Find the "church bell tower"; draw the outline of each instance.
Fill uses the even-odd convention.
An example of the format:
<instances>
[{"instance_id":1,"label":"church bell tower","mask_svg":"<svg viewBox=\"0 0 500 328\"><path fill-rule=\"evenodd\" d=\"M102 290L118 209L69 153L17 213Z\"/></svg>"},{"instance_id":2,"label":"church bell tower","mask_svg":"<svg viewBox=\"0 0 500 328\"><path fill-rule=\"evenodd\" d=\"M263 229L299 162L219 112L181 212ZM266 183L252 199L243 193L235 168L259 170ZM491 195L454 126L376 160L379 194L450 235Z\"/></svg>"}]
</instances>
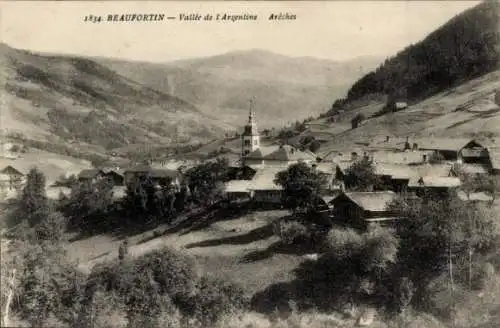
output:
<instances>
[{"instance_id":1,"label":"church bell tower","mask_svg":"<svg viewBox=\"0 0 500 328\"><path fill-rule=\"evenodd\" d=\"M256 150L260 147L260 137L255 120L253 108L253 102L251 99L250 104L249 116L248 123L244 127L244 131L242 135L242 156L245 156L252 152Z\"/></svg>"}]
</instances>

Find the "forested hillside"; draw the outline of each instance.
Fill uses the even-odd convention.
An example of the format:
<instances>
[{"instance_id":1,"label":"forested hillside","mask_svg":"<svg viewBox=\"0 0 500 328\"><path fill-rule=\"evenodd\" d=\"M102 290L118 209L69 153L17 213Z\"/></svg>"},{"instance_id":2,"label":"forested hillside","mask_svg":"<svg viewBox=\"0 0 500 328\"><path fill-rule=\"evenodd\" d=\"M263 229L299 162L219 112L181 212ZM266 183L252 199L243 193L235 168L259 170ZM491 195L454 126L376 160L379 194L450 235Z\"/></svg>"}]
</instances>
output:
<instances>
[{"instance_id":1,"label":"forested hillside","mask_svg":"<svg viewBox=\"0 0 500 328\"><path fill-rule=\"evenodd\" d=\"M388 59L375 70L366 75L352 85L347 94L347 99L340 99L335 102L333 110L338 107L371 94L383 94L389 96L389 101L396 100L406 100L411 103L425 98L451 87L493 71L498 68L499 48L499 6L497 1L486 1L458 15L421 41L404 49L392 57Z\"/></svg>"}]
</instances>

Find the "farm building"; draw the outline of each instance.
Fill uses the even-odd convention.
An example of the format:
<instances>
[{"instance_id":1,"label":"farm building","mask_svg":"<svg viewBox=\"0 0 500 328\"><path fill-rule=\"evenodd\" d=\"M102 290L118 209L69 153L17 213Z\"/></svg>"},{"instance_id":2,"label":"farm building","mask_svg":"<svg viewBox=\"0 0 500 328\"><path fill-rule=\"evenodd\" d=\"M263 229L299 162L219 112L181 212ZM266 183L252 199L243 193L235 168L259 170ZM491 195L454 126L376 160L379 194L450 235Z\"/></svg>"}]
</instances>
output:
<instances>
[{"instance_id":1,"label":"farm building","mask_svg":"<svg viewBox=\"0 0 500 328\"><path fill-rule=\"evenodd\" d=\"M0 171L0 183L2 188L10 190L16 190L20 188L24 184L26 177L27 172L22 173L23 169L13 165L8 165Z\"/></svg>"},{"instance_id":2,"label":"farm building","mask_svg":"<svg viewBox=\"0 0 500 328\"><path fill-rule=\"evenodd\" d=\"M489 159L488 150L483 146L473 139L463 138L419 138L419 139L412 140L418 150L428 150L437 152L443 156L445 160L452 161L468 163L487 163Z\"/></svg>"},{"instance_id":3,"label":"farm building","mask_svg":"<svg viewBox=\"0 0 500 328\"><path fill-rule=\"evenodd\" d=\"M223 191L225 195L227 200L232 201L243 199L250 199L251 197L250 184L250 180L232 180L224 183Z\"/></svg>"},{"instance_id":4,"label":"farm building","mask_svg":"<svg viewBox=\"0 0 500 328\"><path fill-rule=\"evenodd\" d=\"M286 167L266 167L258 171L250 182L249 189L252 194L252 199L256 202L266 204L281 204L282 187L273 182L275 178L277 173L281 171L286 170Z\"/></svg>"},{"instance_id":5,"label":"farm building","mask_svg":"<svg viewBox=\"0 0 500 328\"><path fill-rule=\"evenodd\" d=\"M452 176L448 177L429 176L427 177L415 177L411 179L408 184L408 190L413 192L417 195L421 195L429 192L435 194L448 194L453 191L458 189L461 185L461 180L457 177Z\"/></svg>"},{"instance_id":6,"label":"farm building","mask_svg":"<svg viewBox=\"0 0 500 328\"><path fill-rule=\"evenodd\" d=\"M397 215L389 210L388 207L396 198L397 194L391 191L378 191L376 192L350 192L342 193L330 201L330 204L333 205L333 219L334 223L347 226L350 226L361 229L366 229L370 223L388 223L398 219Z\"/></svg>"},{"instance_id":7,"label":"farm building","mask_svg":"<svg viewBox=\"0 0 500 328\"><path fill-rule=\"evenodd\" d=\"M93 168L95 169L88 169L82 170L78 176L78 180L81 181L95 182L101 179L108 179L113 182L113 185L118 186L124 186L124 178L123 174L120 170L114 169L109 169L105 168L101 169Z\"/></svg>"},{"instance_id":8,"label":"farm building","mask_svg":"<svg viewBox=\"0 0 500 328\"><path fill-rule=\"evenodd\" d=\"M129 168L124 171L124 181L125 185L130 184L136 178L143 177L147 177L152 179L155 184L162 185L166 185L170 184L179 188L180 188L182 178L182 174L178 170L160 169L154 168L149 165L139 165Z\"/></svg>"}]
</instances>

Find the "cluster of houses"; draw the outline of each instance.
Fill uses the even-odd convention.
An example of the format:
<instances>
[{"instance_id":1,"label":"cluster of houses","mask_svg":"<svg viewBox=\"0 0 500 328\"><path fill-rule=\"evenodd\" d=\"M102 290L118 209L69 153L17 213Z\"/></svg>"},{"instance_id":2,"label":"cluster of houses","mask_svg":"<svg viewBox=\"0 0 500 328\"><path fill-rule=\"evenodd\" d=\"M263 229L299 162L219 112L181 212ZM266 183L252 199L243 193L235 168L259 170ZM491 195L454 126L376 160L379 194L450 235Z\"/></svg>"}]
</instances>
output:
<instances>
[{"instance_id":1,"label":"cluster of houses","mask_svg":"<svg viewBox=\"0 0 500 328\"><path fill-rule=\"evenodd\" d=\"M363 223L389 221L396 219L394 213L387 213L387 204L396 198L399 193L406 192L417 194L428 191L437 193L455 191L463 201L493 201L493 195L484 192L466 193L461 190L462 182L459 175L484 175L495 178L500 183L500 148L493 145L486 146L473 139L465 138L419 138L382 136L367 143L360 143L358 148L346 151L334 150L320 154L301 150L291 145L260 146L260 137L253 112L250 111L249 119L241 136L241 155L238 161L231 166L235 179L224 184L223 190L228 201L250 200L262 204L281 205L282 188L274 182L277 173L285 170L291 165L301 162L326 175L328 183L324 187L324 194L320 203L324 205L328 212L337 218L357 219ZM183 177L182 169L167 169L162 165L138 165L127 168L94 168L81 171L78 176L79 181L95 181L106 178L114 183L114 197L121 198L124 194L126 185L136 176L147 175L159 184L170 183L180 188ZM346 172L356 162L367 158L372 162L376 174L383 183L384 189L366 192L346 192ZM25 173L10 165L0 170L0 185L8 189L19 189L25 179ZM50 198L57 198L62 193L69 193L69 189L60 188L55 192L48 193Z\"/></svg>"},{"instance_id":2,"label":"cluster of houses","mask_svg":"<svg viewBox=\"0 0 500 328\"><path fill-rule=\"evenodd\" d=\"M470 176L483 175L492 177L500 182L500 147L486 146L473 139L465 138L419 138L382 136L349 151L335 150L320 154L304 151L290 145L279 145L272 147L260 147L260 140L253 113L250 113L249 119L242 136L242 149L239 167L246 172L241 179L230 181L225 184L225 192L229 201L249 199L259 203L269 203L280 205L282 188L274 183L275 174L286 169L291 165L300 162L305 163L328 177L321 203L327 208L329 214L339 220L344 219L363 223L374 222L392 221L397 219L397 214L387 212L387 206L402 192L418 195L427 192L435 193L438 198L441 193L455 192L463 201L493 201L494 195L484 192L465 193L461 188L463 182L460 177L464 175ZM384 189L365 192L346 192L346 172L353 164L363 159L369 159L382 183Z\"/></svg>"},{"instance_id":3,"label":"cluster of houses","mask_svg":"<svg viewBox=\"0 0 500 328\"><path fill-rule=\"evenodd\" d=\"M126 168L113 167L111 168L105 167L85 169L79 172L77 178L81 182L96 182L105 178L113 184L113 197L117 200L121 199L125 194L126 185L132 181L134 177L145 176L146 175L152 179L154 183L163 185L167 184L171 184L175 187L180 188L182 179L182 170L174 170L165 168L164 165L147 164L149 165L137 165ZM0 172L0 199L7 199L16 197L22 189L26 182L28 173L31 168L21 163L13 163L5 166ZM47 198L56 200L60 199L61 195L70 196L71 188L62 181L50 181L46 187Z\"/></svg>"},{"instance_id":4,"label":"cluster of houses","mask_svg":"<svg viewBox=\"0 0 500 328\"><path fill-rule=\"evenodd\" d=\"M175 170L164 168L163 165L139 164L124 169L120 168L95 168L82 170L78 176L78 181L83 182L96 182L105 178L113 184L113 197L120 200L125 194L126 186L130 184L134 179L142 176L146 176L151 179L155 185L171 185L177 189L181 189L182 177L182 169Z\"/></svg>"}]
</instances>

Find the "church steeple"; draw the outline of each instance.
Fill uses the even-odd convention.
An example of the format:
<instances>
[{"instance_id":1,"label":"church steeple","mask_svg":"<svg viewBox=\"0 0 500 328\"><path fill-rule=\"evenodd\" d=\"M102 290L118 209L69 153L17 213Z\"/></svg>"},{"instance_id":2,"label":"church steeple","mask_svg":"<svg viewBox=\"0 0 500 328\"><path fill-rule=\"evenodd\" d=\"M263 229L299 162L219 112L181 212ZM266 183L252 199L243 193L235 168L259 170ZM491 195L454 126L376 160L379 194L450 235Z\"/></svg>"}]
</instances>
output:
<instances>
[{"instance_id":1,"label":"church steeple","mask_svg":"<svg viewBox=\"0 0 500 328\"><path fill-rule=\"evenodd\" d=\"M254 119L253 101L252 99L248 102L250 102L249 111L249 117L248 124L251 125L255 124Z\"/></svg>"},{"instance_id":2,"label":"church steeple","mask_svg":"<svg viewBox=\"0 0 500 328\"><path fill-rule=\"evenodd\" d=\"M252 98L250 101L248 123L244 127L244 131L242 135L242 157L254 151L259 148L260 144L260 137L255 120L255 115L253 107L254 103Z\"/></svg>"}]
</instances>

